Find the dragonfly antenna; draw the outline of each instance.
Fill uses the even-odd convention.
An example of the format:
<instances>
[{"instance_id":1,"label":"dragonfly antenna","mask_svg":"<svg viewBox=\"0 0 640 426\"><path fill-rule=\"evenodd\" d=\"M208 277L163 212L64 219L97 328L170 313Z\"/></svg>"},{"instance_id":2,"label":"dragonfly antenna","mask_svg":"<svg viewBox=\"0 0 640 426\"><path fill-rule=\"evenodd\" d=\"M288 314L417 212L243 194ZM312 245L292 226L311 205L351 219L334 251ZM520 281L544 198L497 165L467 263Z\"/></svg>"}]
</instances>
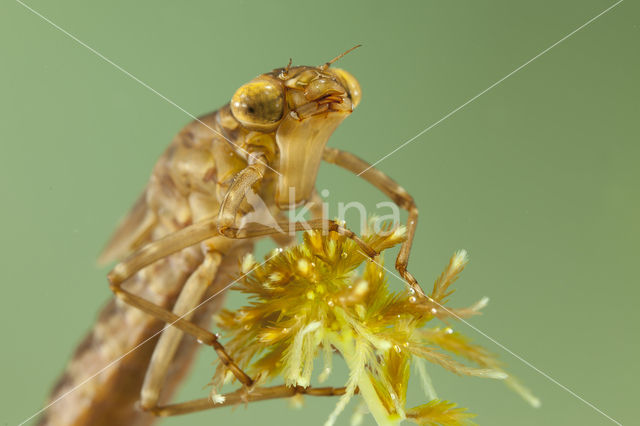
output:
<instances>
[{"instance_id":1,"label":"dragonfly antenna","mask_svg":"<svg viewBox=\"0 0 640 426\"><path fill-rule=\"evenodd\" d=\"M359 44L347 50L331 60L323 65L321 68L324 69L328 68L331 65L349 53L363 45Z\"/></svg>"}]
</instances>

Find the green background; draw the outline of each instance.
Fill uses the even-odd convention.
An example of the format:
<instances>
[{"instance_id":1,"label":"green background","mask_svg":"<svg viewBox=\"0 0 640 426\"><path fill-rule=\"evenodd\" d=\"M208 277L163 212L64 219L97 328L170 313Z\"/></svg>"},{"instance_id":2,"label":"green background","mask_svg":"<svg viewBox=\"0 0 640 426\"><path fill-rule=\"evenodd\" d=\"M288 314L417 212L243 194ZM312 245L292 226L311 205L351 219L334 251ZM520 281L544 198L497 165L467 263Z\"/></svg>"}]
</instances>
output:
<instances>
[{"instance_id":1,"label":"green background","mask_svg":"<svg viewBox=\"0 0 640 426\"><path fill-rule=\"evenodd\" d=\"M409 269L428 288L456 248L467 248L472 261L457 285L453 305L464 306L486 295L492 299L483 316L471 319L472 324L623 424L635 424L638 389L638 241L640 237L639 59L640 21L638 3L627 0L378 165L414 195L422 214ZM364 93L361 105L329 142L373 162L435 122L614 3L606 0L526 1L323 2L51 2L32 0L28 4L193 114L199 115L224 105L237 87L255 75L286 64L291 56L296 64L320 64L357 43L365 45L339 62L360 80ZM0 424L15 425L35 413L102 304L110 297L103 269L95 268L95 259L114 226L142 188L157 157L189 117L14 1L5 0L0 7L0 88L0 171L2 242L0 252L2 270L0 394ZM462 378L431 368L438 394L471 409L483 425L604 425L612 422L462 323L455 326L497 354L543 401L542 409L533 409L496 381ZM304 410L288 410L284 400L207 412L163 421L161 425L255 424L322 424L336 401L308 398ZM322 166L317 187L331 190L330 202L358 200L371 207L385 198L360 180L329 165ZM211 375L212 351L204 351L179 400L201 396ZM411 403L421 402L418 385L411 388ZM348 425L352 405L338 421ZM345 371L339 369L332 378L338 384Z\"/></svg>"}]
</instances>

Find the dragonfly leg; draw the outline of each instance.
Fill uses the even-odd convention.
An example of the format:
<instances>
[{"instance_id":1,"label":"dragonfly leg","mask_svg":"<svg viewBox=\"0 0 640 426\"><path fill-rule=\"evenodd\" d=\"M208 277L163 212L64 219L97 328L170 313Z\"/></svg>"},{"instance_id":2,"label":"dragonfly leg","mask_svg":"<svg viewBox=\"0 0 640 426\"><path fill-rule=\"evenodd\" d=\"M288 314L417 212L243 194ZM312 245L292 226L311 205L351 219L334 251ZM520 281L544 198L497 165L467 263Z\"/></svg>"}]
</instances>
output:
<instances>
[{"instance_id":1,"label":"dragonfly leg","mask_svg":"<svg viewBox=\"0 0 640 426\"><path fill-rule=\"evenodd\" d=\"M209 238L219 235L218 228L218 222L216 218L212 218L191 225L170 234L162 238L147 244L130 255L120 262L109 272L108 277L109 282L113 284L120 284L140 270L158 260L183 249L187 247L192 246Z\"/></svg>"},{"instance_id":2,"label":"dragonfly leg","mask_svg":"<svg viewBox=\"0 0 640 426\"><path fill-rule=\"evenodd\" d=\"M225 196L218 215L218 231L225 236L224 230L235 223L237 213L241 204L253 186L263 179L266 168L265 157L259 155L252 158L252 163L250 164L236 175L232 184Z\"/></svg>"},{"instance_id":3,"label":"dragonfly leg","mask_svg":"<svg viewBox=\"0 0 640 426\"><path fill-rule=\"evenodd\" d=\"M378 252L352 231L333 220L319 219L313 219L309 221L292 222L286 221L277 222L277 227L273 227L260 225L252 225L240 228L234 226L234 225L226 227L223 232L226 237L240 239L253 238L270 235L278 233L287 233L291 234L294 232L316 230L320 230L326 232L335 232L352 240L359 246L363 253L372 259L374 259L378 256Z\"/></svg>"},{"instance_id":4,"label":"dragonfly leg","mask_svg":"<svg viewBox=\"0 0 640 426\"><path fill-rule=\"evenodd\" d=\"M407 238L402 245L396 261L396 269L402 277L418 295L425 296L424 292L414 277L407 269L410 252L416 230L418 217L418 210L412 197L406 190L387 175L375 168L370 166L368 163L351 153L337 149L331 148L325 148L323 159L328 162L343 168L363 178L389 197L401 208L405 209L408 213L408 217L406 226L407 230Z\"/></svg>"},{"instance_id":5,"label":"dragonfly leg","mask_svg":"<svg viewBox=\"0 0 640 426\"><path fill-rule=\"evenodd\" d=\"M290 247L296 244L297 242L295 235L291 235L287 233L275 233L269 236L275 243L279 247ZM278 222L287 220L284 214L280 213L276 218Z\"/></svg>"},{"instance_id":6,"label":"dragonfly leg","mask_svg":"<svg viewBox=\"0 0 640 426\"><path fill-rule=\"evenodd\" d=\"M347 390L343 387L339 388L325 387L321 388L294 386L290 387L283 385L268 387L258 387L247 393L243 388L223 395L224 401L219 403L215 403L209 398L204 398L186 402L156 407L152 412L159 416L173 416L244 403L254 402L271 399L292 397L296 395L325 396L342 396Z\"/></svg>"},{"instance_id":7,"label":"dragonfly leg","mask_svg":"<svg viewBox=\"0 0 640 426\"><path fill-rule=\"evenodd\" d=\"M163 331L155 347L147 370L142 388L140 404L143 409L151 409L156 406L170 365L173 360L184 333L180 329L173 327L167 327ZM186 282L173 308L173 313L186 320L190 320L208 288L214 280L223 256L219 252L213 251L206 254L202 263L191 275Z\"/></svg>"},{"instance_id":8,"label":"dragonfly leg","mask_svg":"<svg viewBox=\"0 0 640 426\"><path fill-rule=\"evenodd\" d=\"M222 363L227 367L242 384L248 387L253 386L253 381L233 360L218 340L216 335L201 327L187 320L180 316L124 289L118 284L111 284L110 288L118 298L130 305L135 307L152 316L173 326L194 337L204 344L213 347Z\"/></svg>"},{"instance_id":9,"label":"dragonfly leg","mask_svg":"<svg viewBox=\"0 0 640 426\"><path fill-rule=\"evenodd\" d=\"M115 267L108 275L111 290L122 301L141 310L146 313L196 338L202 343L213 347L222 363L226 366L243 385L249 387L253 386L253 381L232 359L218 340L216 335L181 316L128 291L122 287L123 281L143 267L156 260L190 245L211 237L210 232L217 234L217 228L214 220L212 223L204 222L186 228L148 245L140 249ZM173 239L176 234L185 235L184 231L188 231L184 239ZM168 248L160 243L164 242L171 243ZM143 259L139 261L138 256ZM137 269L131 266L135 265Z\"/></svg>"}]
</instances>

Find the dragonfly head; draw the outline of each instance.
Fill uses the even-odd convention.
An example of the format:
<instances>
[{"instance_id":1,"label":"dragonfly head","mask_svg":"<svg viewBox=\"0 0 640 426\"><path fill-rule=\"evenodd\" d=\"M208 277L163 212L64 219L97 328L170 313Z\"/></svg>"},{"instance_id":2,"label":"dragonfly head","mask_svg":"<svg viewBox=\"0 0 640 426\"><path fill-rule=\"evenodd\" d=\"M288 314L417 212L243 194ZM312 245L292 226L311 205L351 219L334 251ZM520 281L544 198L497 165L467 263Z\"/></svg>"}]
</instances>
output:
<instances>
[{"instance_id":1,"label":"dragonfly head","mask_svg":"<svg viewBox=\"0 0 640 426\"><path fill-rule=\"evenodd\" d=\"M275 141L277 152L273 166L278 173L276 201L280 208L287 209L301 205L310 199L315 186L315 181L326 143L339 124L348 116L359 103L361 96L361 90L358 82L349 72L340 69L330 68L330 62L318 67L304 66L294 67L288 66L260 76L240 88L233 97L230 105L232 114L240 124L248 130L272 135Z\"/></svg>"}]
</instances>

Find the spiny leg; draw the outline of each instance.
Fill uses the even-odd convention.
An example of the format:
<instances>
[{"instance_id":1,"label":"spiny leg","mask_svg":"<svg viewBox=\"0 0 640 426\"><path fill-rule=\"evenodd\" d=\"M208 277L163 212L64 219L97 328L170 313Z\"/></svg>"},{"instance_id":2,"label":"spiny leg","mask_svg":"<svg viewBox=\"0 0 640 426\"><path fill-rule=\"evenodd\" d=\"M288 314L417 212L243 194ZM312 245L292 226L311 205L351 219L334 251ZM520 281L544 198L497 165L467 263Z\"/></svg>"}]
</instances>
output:
<instances>
[{"instance_id":1,"label":"spiny leg","mask_svg":"<svg viewBox=\"0 0 640 426\"><path fill-rule=\"evenodd\" d=\"M289 247L294 246L297 242L295 235L291 235L286 233L274 233L271 238L278 247ZM277 216L278 222L286 220L285 216L281 214Z\"/></svg>"},{"instance_id":2,"label":"spiny leg","mask_svg":"<svg viewBox=\"0 0 640 426\"><path fill-rule=\"evenodd\" d=\"M218 340L216 335L201 327L143 298L133 294L121 288L121 286L112 284L110 288L119 299L128 304L135 307L152 316L191 335L204 344L213 347L221 361L234 375L240 382L249 387L253 385L253 381L232 359Z\"/></svg>"},{"instance_id":3,"label":"spiny leg","mask_svg":"<svg viewBox=\"0 0 640 426\"><path fill-rule=\"evenodd\" d=\"M173 360L183 334L180 329L173 327L167 327L163 331L161 336L156 345L147 370L141 392L141 407L146 410L152 410L156 407L170 364ZM190 320L198 304L202 299L207 289L214 279L223 256L216 251L207 253L201 265L194 271L186 282L173 308L173 313L186 320Z\"/></svg>"},{"instance_id":4,"label":"spiny leg","mask_svg":"<svg viewBox=\"0 0 640 426\"><path fill-rule=\"evenodd\" d=\"M418 295L425 297L424 292L417 281L407 269L410 252L416 230L418 217L418 210L414 201L410 194L392 179L385 174L358 157L348 152L333 148L325 148L323 155L323 159L328 162L343 168L363 178L381 191L394 201L398 206L408 211L408 217L406 226L407 230L407 238L402 245L396 261L395 267L401 275Z\"/></svg>"},{"instance_id":5,"label":"spiny leg","mask_svg":"<svg viewBox=\"0 0 640 426\"><path fill-rule=\"evenodd\" d=\"M288 221L277 222L277 226L281 229L287 229L290 233L294 232L316 230L320 230L324 232L335 232L348 238L354 241L366 255L374 260L378 255L377 251L364 241L352 231L333 220L319 219L313 219L309 221L290 222ZM253 225L241 228L236 227L232 225L225 228L225 237L238 239L253 238L270 235L281 232L279 229L261 225Z\"/></svg>"},{"instance_id":6,"label":"spiny leg","mask_svg":"<svg viewBox=\"0 0 640 426\"><path fill-rule=\"evenodd\" d=\"M215 236L219 236L217 218L211 218L186 227L170 234L162 238L147 244L136 251L117 264L109 273L107 277L110 283L118 285L145 267L162 258Z\"/></svg>"},{"instance_id":7,"label":"spiny leg","mask_svg":"<svg viewBox=\"0 0 640 426\"><path fill-rule=\"evenodd\" d=\"M217 235L217 221L213 219L189 226L164 238L146 245L115 266L113 270L107 275L112 292L122 301L141 310L150 315L191 335L203 343L213 347L222 363L227 366L237 379L246 386L253 386L253 380L233 361L215 335L207 330L164 308L130 292L122 287L124 281L144 267L163 257L216 235Z\"/></svg>"},{"instance_id":8,"label":"spiny leg","mask_svg":"<svg viewBox=\"0 0 640 426\"><path fill-rule=\"evenodd\" d=\"M234 180L226 194L222 203L218 216L218 229L220 233L224 235L224 230L235 223L236 217L241 204L252 187L263 179L266 168L265 157L258 154L251 157L249 161L249 165L237 174L234 178Z\"/></svg>"},{"instance_id":9,"label":"spiny leg","mask_svg":"<svg viewBox=\"0 0 640 426\"><path fill-rule=\"evenodd\" d=\"M243 388L224 395L224 402L216 403L209 398L204 398L176 404L172 404L155 408L152 412L159 416L171 416L178 415L244 403L254 402L271 399L292 397L296 395L323 396L342 396L346 391L345 387L338 388L326 387L319 388L309 387L279 385L271 387L261 387L253 389L250 393L246 393Z\"/></svg>"}]
</instances>

